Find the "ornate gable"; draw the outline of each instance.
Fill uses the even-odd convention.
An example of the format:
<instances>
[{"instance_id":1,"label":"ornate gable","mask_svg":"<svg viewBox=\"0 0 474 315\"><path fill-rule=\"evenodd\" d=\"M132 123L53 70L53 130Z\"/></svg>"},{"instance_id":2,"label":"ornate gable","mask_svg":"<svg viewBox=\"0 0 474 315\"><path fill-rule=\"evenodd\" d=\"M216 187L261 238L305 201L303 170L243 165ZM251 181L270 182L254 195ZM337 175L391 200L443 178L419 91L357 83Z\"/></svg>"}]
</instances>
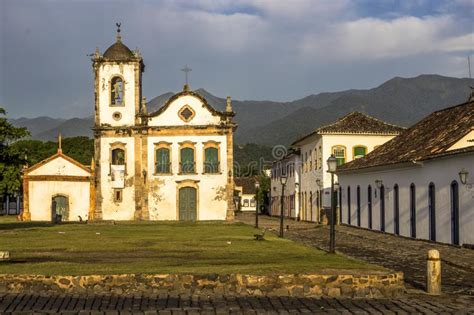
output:
<instances>
[{"instance_id":1,"label":"ornate gable","mask_svg":"<svg viewBox=\"0 0 474 315\"><path fill-rule=\"evenodd\" d=\"M155 112L148 115L149 122L148 123L149 126L168 126L191 125L199 126L212 125L218 125L227 117L228 113L218 111L208 104L205 98L196 92L187 90L184 90L168 99L164 106Z\"/></svg>"}]
</instances>

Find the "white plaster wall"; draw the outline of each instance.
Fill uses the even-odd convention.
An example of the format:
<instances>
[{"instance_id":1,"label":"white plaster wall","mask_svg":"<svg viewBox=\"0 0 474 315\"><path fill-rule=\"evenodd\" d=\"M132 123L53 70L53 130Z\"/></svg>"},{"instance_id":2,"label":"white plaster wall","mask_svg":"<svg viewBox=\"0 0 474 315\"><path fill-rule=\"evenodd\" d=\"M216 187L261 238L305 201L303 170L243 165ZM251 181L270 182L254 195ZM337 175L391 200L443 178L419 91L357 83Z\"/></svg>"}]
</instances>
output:
<instances>
[{"instance_id":1,"label":"white plaster wall","mask_svg":"<svg viewBox=\"0 0 474 315\"><path fill-rule=\"evenodd\" d=\"M133 178L135 174L134 138L130 137L119 137L115 138L109 137L102 137L100 140L101 151L100 162L102 202L102 214L104 220L133 220L135 211L135 201L134 182ZM110 150L111 144L115 142L120 142L125 144L126 148L126 164L125 187L123 190L122 202L114 202L113 190L110 172L110 161L111 163Z\"/></svg>"},{"instance_id":2,"label":"white plaster wall","mask_svg":"<svg viewBox=\"0 0 474 315\"><path fill-rule=\"evenodd\" d=\"M255 206L250 206L251 202L251 200L255 198L255 195L253 194L243 194L241 198L241 210L244 211L251 211L255 212L256 210L256 204L255 202ZM246 207L244 207L244 199L247 199L248 201L248 206Z\"/></svg>"},{"instance_id":3,"label":"white plaster wall","mask_svg":"<svg viewBox=\"0 0 474 315\"><path fill-rule=\"evenodd\" d=\"M392 139L395 136L367 135L342 135L323 135L323 166L321 175L324 179L323 207L330 207L330 196L331 174L327 172L327 159L332 155L332 147L338 145L342 145L346 147L346 163L353 160L353 147L360 145L367 146L367 153L373 151L375 147L383 144ZM335 182L339 181L338 180L337 176L335 176Z\"/></svg>"},{"instance_id":4,"label":"white plaster wall","mask_svg":"<svg viewBox=\"0 0 474 315\"><path fill-rule=\"evenodd\" d=\"M474 145L474 130L472 130L459 140L452 146L448 149L450 150L453 150L462 148Z\"/></svg>"},{"instance_id":5,"label":"white plaster wall","mask_svg":"<svg viewBox=\"0 0 474 315\"><path fill-rule=\"evenodd\" d=\"M167 109L158 116L156 116L149 120L148 125L151 126L169 126L196 125L215 125L219 124L220 120L220 116L213 116L212 114L203 104L197 97L190 95L185 95L178 98L171 103ZM196 115L189 122L185 122L179 117L178 113L183 106L189 105L194 111Z\"/></svg>"},{"instance_id":6,"label":"white plaster wall","mask_svg":"<svg viewBox=\"0 0 474 315\"><path fill-rule=\"evenodd\" d=\"M342 222L348 224L347 187L351 186L351 225L357 225L356 200L356 188L359 184L361 188L361 227L368 227L367 186L371 184L373 195L372 199L373 205L373 229L380 230L380 191L375 197L375 179L381 179L385 187L385 232L394 233L394 192L393 188L395 184L399 184L400 234L404 236L410 236L410 184L414 183L416 187L416 237L423 239L429 239L428 188L431 181L436 185L436 219L437 241L451 244L451 225L450 186L452 181L456 180L459 184L460 216L460 242L474 244L474 189L473 185L463 185L459 180L459 171L463 168L470 173L470 183L474 183L474 154L466 155L428 161L424 162L422 166L414 166L407 168L382 171L351 174L339 174L339 181L342 186Z\"/></svg>"},{"instance_id":7,"label":"white plaster wall","mask_svg":"<svg viewBox=\"0 0 474 315\"><path fill-rule=\"evenodd\" d=\"M51 161L28 173L28 175L58 175L79 176L90 176L91 174L85 170L72 163L60 156Z\"/></svg>"},{"instance_id":8,"label":"white plaster wall","mask_svg":"<svg viewBox=\"0 0 474 315\"><path fill-rule=\"evenodd\" d=\"M32 179L29 183L29 204L31 216L31 220L36 221L51 221L52 217L52 213L51 209L53 196L60 194L69 197L69 221L78 221L80 216L84 219L88 218L90 190L90 182L77 182L55 181L33 181Z\"/></svg>"},{"instance_id":9,"label":"white plaster wall","mask_svg":"<svg viewBox=\"0 0 474 315\"><path fill-rule=\"evenodd\" d=\"M151 220L178 220L178 201L177 181L188 180L198 180L198 220L225 220L227 209L227 198L226 194L227 176L229 170L227 166L227 141L225 135L215 135L211 136L174 136L152 137L148 137L148 185L150 188L148 206ZM172 143L171 147L172 175L155 175L154 145L162 141ZM191 174L179 175L179 143L186 141L196 142L195 147L196 161L196 170L197 174ZM220 174L204 174L203 160L204 160L203 146L206 141L214 141L220 143Z\"/></svg>"},{"instance_id":10,"label":"white plaster wall","mask_svg":"<svg viewBox=\"0 0 474 315\"><path fill-rule=\"evenodd\" d=\"M135 103L136 99L135 90L135 64L101 64L99 70L99 106L100 124L109 124L112 126L116 126L133 125L135 121ZM111 78L117 75L124 77L124 106L110 106L111 102L110 96L112 88L110 82ZM122 118L117 122L113 117L113 112L119 112L122 114Z\"/></svg>"}]
</instances>

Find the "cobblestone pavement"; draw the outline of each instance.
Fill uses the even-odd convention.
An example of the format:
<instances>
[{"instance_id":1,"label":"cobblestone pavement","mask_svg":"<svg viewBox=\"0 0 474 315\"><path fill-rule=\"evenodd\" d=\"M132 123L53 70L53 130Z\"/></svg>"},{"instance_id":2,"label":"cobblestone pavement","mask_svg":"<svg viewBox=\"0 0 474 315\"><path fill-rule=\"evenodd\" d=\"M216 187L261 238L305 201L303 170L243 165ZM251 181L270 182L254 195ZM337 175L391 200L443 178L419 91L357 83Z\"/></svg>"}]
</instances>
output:
<instances>
[{"instance_id":1,"label":"cobblestone pavement","mask_svg":"<svg viewBox=\"0 0 474 315\"><path fill-rule=\"evenodd\" d=\"M95 295L91 296L65 295L51 296L12 294L0 295L0 314L7 314L164 314L172 315L179 314L310 314L322 314L326 313L341 314L474 314L474 304L467 305L466 301L452 300L449 304L445 301L436 301L422 297L391 300L366 300L300 298L282 297L249 297L215 296L211 297L193 296L149 296L133 295L121 296L115 295L105 296Z\"/></svg>"},{"instance_id":2,"label":"cobblestone pavement","mask_svg":"<svg viewBox=\"0 0 474 315\"><path fill-rule=\"evenodd\" d=\"M374 231L342 225L336 227L336 251L355 258L383 266L390 269L404 272L405 280L409 287L420 289L425 289L426 256L429 249L438 249L442 260L442 289L444 293L474 295L474 250L426 241L412 239ZM284 236L288 238L305 244L309 246L320 248L327 250L329 242L329 226L306 222L299 222L288 219L284 224L286 230ZM279 218L266 216L259 216L260 228L269 228L279 231ZM255 218L254 214L237 215L237 220L254 226Z\"/></svg>"}]
</instances>

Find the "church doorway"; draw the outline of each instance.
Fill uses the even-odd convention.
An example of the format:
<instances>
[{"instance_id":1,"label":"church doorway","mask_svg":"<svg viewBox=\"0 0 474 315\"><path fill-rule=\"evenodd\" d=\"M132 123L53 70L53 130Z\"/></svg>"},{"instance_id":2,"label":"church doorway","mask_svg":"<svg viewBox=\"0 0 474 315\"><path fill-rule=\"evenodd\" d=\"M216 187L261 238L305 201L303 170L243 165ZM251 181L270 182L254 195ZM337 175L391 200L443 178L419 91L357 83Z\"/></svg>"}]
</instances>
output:
<instances>
[{"instance_id":1,"label":"church doorway","mask_svg":"<svg viewBox=\"0 0 474 315\"><path fill-rule=\"evenodd\" d=\"M197 192L196 188L192 187L184 187L179 189L179 221L196 221L197 217Z\"/></svg>"},{"instance_id":2,"label":"church doorway","mask_svg":"<svg viewBox=\"0 0 474 315\"><path fill-rule=\"evenodd\" d=\"M67 196L61 195L55 195L57 196L53 196L51 208L52 208L52 222L56 222L55 223L63 221L68 221L69 219L69 201Z\"/></svg>"}]
</instances>

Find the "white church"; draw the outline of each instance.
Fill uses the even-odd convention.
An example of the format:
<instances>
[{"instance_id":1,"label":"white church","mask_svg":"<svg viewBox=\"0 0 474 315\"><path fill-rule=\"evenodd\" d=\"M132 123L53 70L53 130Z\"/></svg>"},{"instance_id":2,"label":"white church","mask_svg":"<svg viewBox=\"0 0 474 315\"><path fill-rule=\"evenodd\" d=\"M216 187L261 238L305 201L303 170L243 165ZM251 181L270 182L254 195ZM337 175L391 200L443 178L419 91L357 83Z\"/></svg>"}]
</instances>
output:
<instances>
[{"instance_id":1,"label":"white church","mask_svg":"<svg viewBox=\"0 0 474 315\"><path fill-rule=\"evenodd\" d=\"M144 70L143 60L138 50L132 51L122 42L119 27L115 43L101 54L97 48L92 57L92 66L95 77L94 92L95 97L94 156L90 167L86 167L63 154L59 148L57 154L25 170L23 178L24 202L23 220L53 220L59 215L63 221L87 220L181 220L186 221L209 220L229 220L233 218L234 209L233 194L234 190L233 167L233 134L237 126L232 119L234 115L229 96L224 113L212 108L203 97L185 85L183 90L173 96L157 111L148 113L142 93L142 74Z\"/></svg>"}]
</instances>

